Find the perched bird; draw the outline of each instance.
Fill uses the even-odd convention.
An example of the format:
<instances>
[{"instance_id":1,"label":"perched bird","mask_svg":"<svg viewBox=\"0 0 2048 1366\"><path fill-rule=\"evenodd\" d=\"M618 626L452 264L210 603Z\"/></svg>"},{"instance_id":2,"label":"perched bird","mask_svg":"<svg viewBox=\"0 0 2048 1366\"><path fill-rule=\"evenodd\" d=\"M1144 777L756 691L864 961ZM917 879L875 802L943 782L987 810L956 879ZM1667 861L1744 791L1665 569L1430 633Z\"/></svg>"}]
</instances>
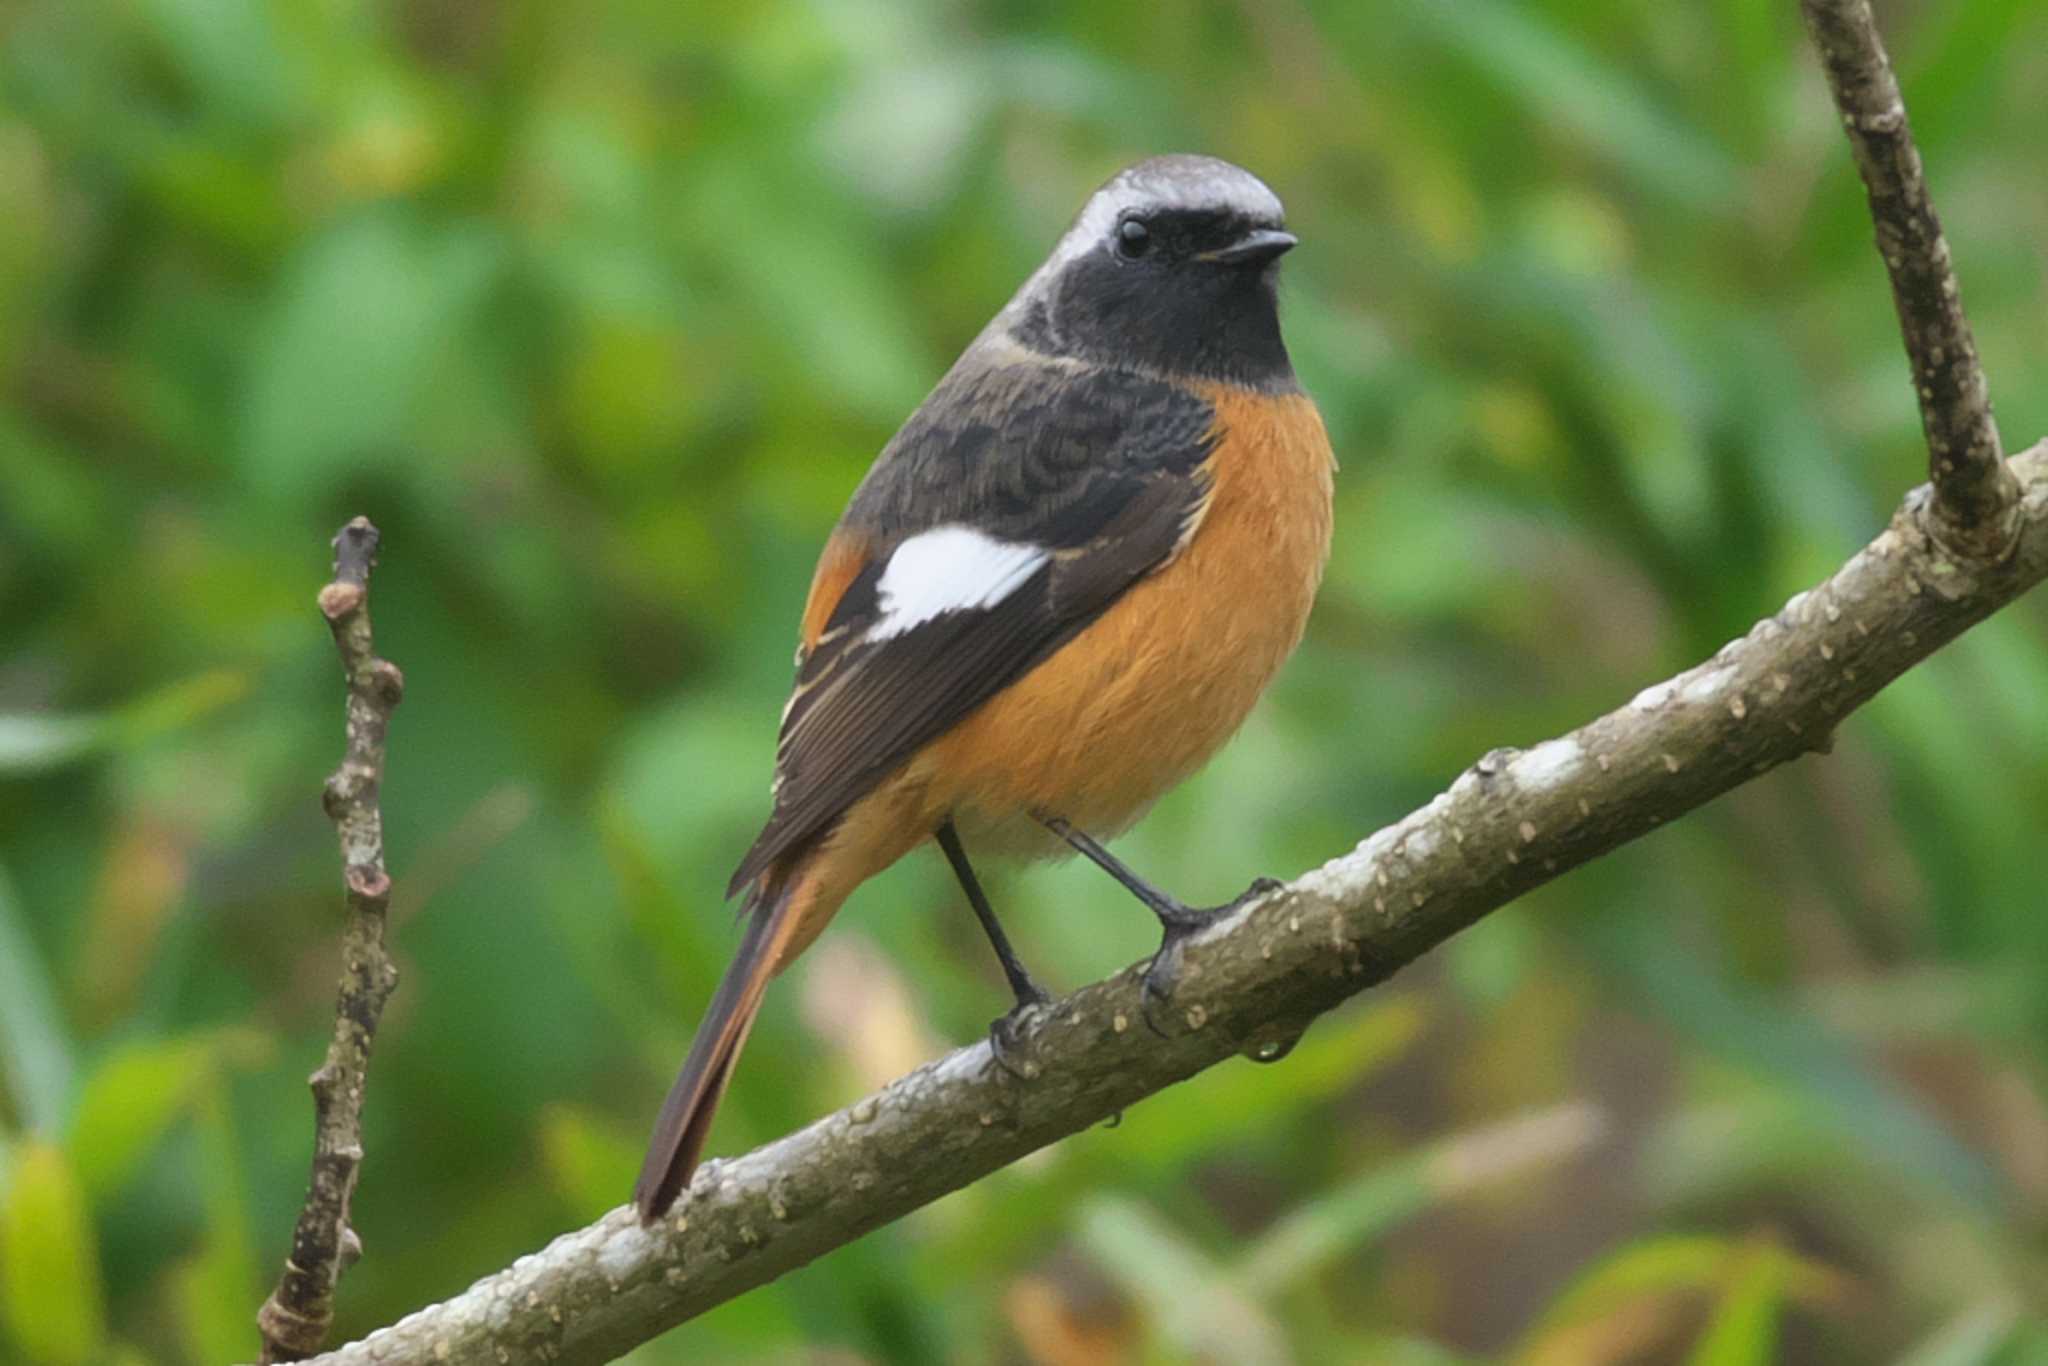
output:
<instances>
[{"instance_id":1,"label":"perched bird","mask_svg":"<svg viewBox=\"0 0 2048 1366\"><path fill-rule=\"evenodd\" d=\"M1036 858L1075 850L1101 866L1155 913L1165 932L1147 986L1164 993L1181 938L1270 885L1260 883L1226 907L1191 908L1150 886L1102 847L1229 738L1299 640L1328 556L1334 459L1319 413L1296 380L1278 325L1276 263L1295 243L1276 195L1249 171L1213 158L1173 154L1127 167L1094 194L1054 249L881 452L824 547L800 622L795 687L782 716L770 818L727 887L743 900L744 934L658 1119L634 1198L643 1220L659 1218L689 1181L769 980L810 944L854 889L929 838L942 849L1002 963L1018 1008L993 1027L999 1044L1016 1012L1047 999L1012 951L968 863L967 848Z\"/></svg>"}]
</instances>

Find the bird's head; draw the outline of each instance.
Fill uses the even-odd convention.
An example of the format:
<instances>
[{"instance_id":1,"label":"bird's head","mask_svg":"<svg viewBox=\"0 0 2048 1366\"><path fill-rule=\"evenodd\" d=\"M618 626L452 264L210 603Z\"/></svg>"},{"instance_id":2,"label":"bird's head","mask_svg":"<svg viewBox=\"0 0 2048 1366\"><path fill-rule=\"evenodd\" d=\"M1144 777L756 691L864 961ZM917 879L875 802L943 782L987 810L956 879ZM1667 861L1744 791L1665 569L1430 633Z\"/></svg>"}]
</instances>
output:
<instances>
[{"instance_id":1,"label":"bird's head","mask_svg":"<svg viewBox=\"0 0 2048 1366\"><path fill-rule=\"evenodd\" d=\"M1118 173L1093 194L1043 266L1026 283L1003 315L1010 339L1041 353L1189 378L1215 379L1267 387L1293 380L1279 331L1276 294L1277 262L1298 240L1286 230L1281 201L1257 176L1228 162L1200 155L1151 157Z\"/></svg>"}]
</instances>

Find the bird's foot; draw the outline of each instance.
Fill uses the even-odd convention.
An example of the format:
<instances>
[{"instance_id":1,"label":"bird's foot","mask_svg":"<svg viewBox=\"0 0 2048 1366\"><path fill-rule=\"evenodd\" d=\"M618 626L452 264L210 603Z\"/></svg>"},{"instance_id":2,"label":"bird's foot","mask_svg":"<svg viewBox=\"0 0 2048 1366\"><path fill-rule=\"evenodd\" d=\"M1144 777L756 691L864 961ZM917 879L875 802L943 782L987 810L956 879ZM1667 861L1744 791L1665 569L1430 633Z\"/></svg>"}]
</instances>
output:
<instances>
[{"instance_id":1,"label":"bird's foot","mask_svg":"<svg viewBox=\"0 0 2048 1366\"><path fill-rule=\"evenodd\" d=\"M1184 945L1188 940L1219 921L1284 887L1282 881L1260 876L1235 898L1216 906L1201 908L1169 902L1152 906L1164 929L1162 941L1142 979L1141 1006L1148 1026L1164 1038L1165 1034L1154 1018L1154 1012L1169 1005L1181 971Z\"/></svg>"},{"instance_id":2,"label":"bird's foot","mask_svg":"<svg viewBox=\"0 0 2048 1366\"><path fill-rule=\"evenodd\" d=\"M988 1033L992 1062L1016 1080L1027 1081L1035 1079L1039 1065L1022 1056L1026 1050L1023 1035L1032 1013L1050 1005L1053 998L1027 976L1018 987L1016 1004L1010 1011L990 1023Z\"/></svg>"}]
</instances>

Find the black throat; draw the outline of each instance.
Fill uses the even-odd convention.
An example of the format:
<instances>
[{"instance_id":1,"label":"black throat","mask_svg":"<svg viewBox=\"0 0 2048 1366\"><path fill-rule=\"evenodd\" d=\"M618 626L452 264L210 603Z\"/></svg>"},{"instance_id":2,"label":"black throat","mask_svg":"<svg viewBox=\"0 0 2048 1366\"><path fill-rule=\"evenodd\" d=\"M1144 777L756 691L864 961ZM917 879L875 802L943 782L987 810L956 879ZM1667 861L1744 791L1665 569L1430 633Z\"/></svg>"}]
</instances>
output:
<instances>
[{"instance_id":1,"label":"black throat","mask_svg":"<svg viewBox=\"0 0 2048 1366\"><path fill-rule=\"evenodd\" d=\"M1157 264L1121 261L1100 249L1069 263L1043 294L1032 300L1012 328L1016 341L1040 353L1180 378L1217 380L1270 392L1291 392L1299 387L1280 330L1276 290L1277 263L1237 267L1190 262Z\"/></svg>"}]
</instances>

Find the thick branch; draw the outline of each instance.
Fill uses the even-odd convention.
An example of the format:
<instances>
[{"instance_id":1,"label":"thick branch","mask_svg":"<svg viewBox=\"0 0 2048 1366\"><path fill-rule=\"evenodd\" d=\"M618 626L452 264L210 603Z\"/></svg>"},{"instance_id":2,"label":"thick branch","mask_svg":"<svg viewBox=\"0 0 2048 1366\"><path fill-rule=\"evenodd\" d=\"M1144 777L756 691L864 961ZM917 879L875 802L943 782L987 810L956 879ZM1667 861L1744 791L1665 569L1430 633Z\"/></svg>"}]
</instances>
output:
<instances>
[{"instance_id":1,"label":"thick branch","mask_svg":"<svg viewBox=\"0 0 2048 1366\"><path fill-rule=\"evenodd\" d=\"M309 1079L316 1106L316 1133L309 1188L279 1284L258 1313L264 1363L299 1360L318 1352L332 1323L334 1290L340 1275L360 1254L361 1244L349 1222L349 1208L363 1155L360 1118L370 1052L384 1006L397 981L397 971L384 942L391 884L384 867L379 801L389 720L402 695L403 678L396 666L375 656L367 591L380 535L368 519L357 517L337 533L334 578L317 596L341 657L347 688L345 757L325 784L323 803L339 834L348 917L333 1032L324 1063Z\"/></svg>"},{"instance_id":2,"label":"thick branch","mask_svg":"<svg viewBox=\"0 0 2048 1366\"><path fill-rule=\"evenodd\" d=\"M1996 557L2012 547L2018 488L2006 467L1986 385L1952 265L1898 86L1866 0L1803 0L1803 10L1868 193L1879 251L1887 268L1929 447L1937 532L1960 553Z\"/></svg>"},{"instance_id":3,"label":"thick branch","mask_svg":"<svg viewBox=\"0 0 2048 1366\"><path fill-rule=\"evenodd\" d=\"M2005 560L1961 562L1928 533L1932 491L1916 489L1885 532L1833 576L1702 663L1570 734L1523 751L1494 750L1426 806L1188 945L1167 1039L1144 1028L1137 968L1090 986L1039 1013L1018 1045L1029 1079L1020 1082L992 1064L986 1043L956 1051L835 1115L735 1160L708 1162L674 1214L650 1231L625 1207L449 1299L319 1360L333 1365L601 1361L1233 1055L1276 1058L1317 1014L1380 981L1494 908L1827 741L1838 721L1911 666L2048 575L2048 442L2014 460L2020 536Z\"/></svg>"}]
</instances>

